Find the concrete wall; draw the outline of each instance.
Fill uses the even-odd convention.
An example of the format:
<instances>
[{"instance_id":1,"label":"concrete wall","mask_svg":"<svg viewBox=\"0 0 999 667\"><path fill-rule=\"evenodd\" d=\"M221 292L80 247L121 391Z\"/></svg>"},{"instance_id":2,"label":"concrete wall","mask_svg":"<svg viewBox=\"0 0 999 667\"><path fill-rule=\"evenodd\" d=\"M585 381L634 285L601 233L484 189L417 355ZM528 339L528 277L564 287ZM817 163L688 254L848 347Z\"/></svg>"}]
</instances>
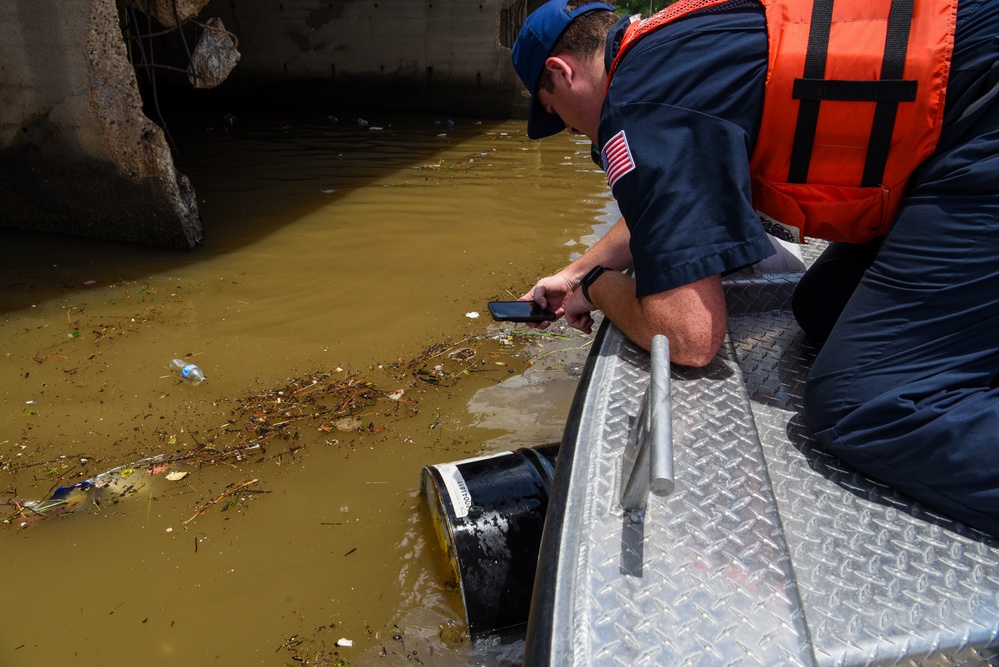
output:
<instances>
[{"instance_id":1,"label":"concrete wall","mask_svg":"<svg viewBox=\"0 0 999 667\"><path fill-rule=\"evenodd\" d=\"M529 5L537 5L541 0L325 0L210 0L201 16L218 16L238 38L241 60L226 85L236 89L263 84L309 82L311 96L341 104L358 95L367 103L415 111L426 110L493 117L515 117L525 113L527 99L510 61L511 46Z\"/></svg>"},{"instance_id":2,"label":"concrete wall","mask_svg":"<svg viewBox=\"0 0 999 667\"><path fill-rule=\"evenodd\" d=\"M176 173L162 130L143 115L134 73L126 55L114 0L1 0L0 7L0 225L114 239L167 247L188 248L200 243L202 231L193 192L186 178Z\"/></svg>"},{"instance_id":3,"label":"concrete wall","mask_svg":"<svg viewBox=\"0 0 999 667\"><path fill-rule=\"evenodd\" d=\"M176 172L162 129L145 116L134 70L129 61L115 0L0 0L0 226L54 231L186 249L198 244L203 236L194 193L186 177ZM523 116L528 100L510 62L510 48L524 17L540 0L210 0L197 19L219 18L237 38L241 59L230 78L210 94L249 93L249 99L398 110L496 118ZM157 37L157 63L169 63L184 70L197 27L186 25L187 48L181 38Z\"/></svg>"}]
</instances>

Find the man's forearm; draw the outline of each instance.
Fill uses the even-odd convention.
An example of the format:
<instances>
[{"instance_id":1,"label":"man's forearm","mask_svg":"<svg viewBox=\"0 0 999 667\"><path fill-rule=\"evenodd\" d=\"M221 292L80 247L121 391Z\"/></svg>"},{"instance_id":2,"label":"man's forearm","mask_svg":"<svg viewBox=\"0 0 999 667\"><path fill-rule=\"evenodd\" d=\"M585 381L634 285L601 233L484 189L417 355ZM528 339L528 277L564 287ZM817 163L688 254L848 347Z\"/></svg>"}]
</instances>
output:
<instances>
[{"instance_id":1,"label":"man's forearm","mask_svg":"<svg viewBox=\"0 0 999 667\"><path fill-rule=\"evenodd\" d=\"M635 282L632 277L616 272L605 272L589 289L592 304L598 308L631 340L645 349L649 349L653 336L664 333L670 340L671 357L674 363L691 366L704 366L713 359L724 339L727 328L727 316L724 297L719 276L714 276L677 288L639 299L635 295Z\"/></svg>"}]
</instances>

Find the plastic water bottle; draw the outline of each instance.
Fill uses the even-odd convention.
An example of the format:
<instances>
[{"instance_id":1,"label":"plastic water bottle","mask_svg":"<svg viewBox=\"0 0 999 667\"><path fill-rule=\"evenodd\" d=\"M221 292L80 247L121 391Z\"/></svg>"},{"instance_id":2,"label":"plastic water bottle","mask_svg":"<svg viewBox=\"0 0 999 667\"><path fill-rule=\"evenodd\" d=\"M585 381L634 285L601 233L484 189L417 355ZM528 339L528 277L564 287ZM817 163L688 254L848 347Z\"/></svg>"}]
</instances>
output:
<instances>
[{"instance_id":1,"label":"plastic water bottle","mask_svg":"<svg viewBox=\"0 0 999 667\"><path fill-rule=\"evenodd\" d=\"M180 359L173 359L169 365L171 369L181 374L182 377L190 383L196 385L201 383L206 379L202 371L198 366L189 363Z\"/></svg>"}]
</instances>

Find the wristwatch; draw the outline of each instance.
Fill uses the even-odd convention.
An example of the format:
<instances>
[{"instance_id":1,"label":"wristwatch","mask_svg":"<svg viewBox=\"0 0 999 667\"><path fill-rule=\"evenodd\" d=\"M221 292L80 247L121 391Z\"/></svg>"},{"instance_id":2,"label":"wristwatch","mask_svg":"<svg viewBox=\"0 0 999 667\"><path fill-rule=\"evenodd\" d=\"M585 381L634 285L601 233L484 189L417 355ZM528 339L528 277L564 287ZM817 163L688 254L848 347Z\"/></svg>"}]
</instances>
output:
<instances>
[{"instance_id":1,"label":"wristwatch","mask_svg":"<svg viewBox=\"0 0 999 667\"><path fill-rule=\"evenodd\" d=\"M580 284L583 295L589 303L594 304L589 294L589 288L602 274L607 268L601 265L597 265L590 270L582 280Z\"/></svg>"}]
</instances>

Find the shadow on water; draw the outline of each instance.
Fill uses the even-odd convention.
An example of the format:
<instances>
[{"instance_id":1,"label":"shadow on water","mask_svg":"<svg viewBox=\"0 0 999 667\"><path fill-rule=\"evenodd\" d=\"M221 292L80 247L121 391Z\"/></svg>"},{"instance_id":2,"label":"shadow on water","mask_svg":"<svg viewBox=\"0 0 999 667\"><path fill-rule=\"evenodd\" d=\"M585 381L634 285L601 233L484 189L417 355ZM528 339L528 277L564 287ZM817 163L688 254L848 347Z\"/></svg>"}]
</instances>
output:
<instances>
[{"instance_id":1,"label":"shadow on water","mask_svg":"<svg viewBox=\"0 0 999 667\"><path fill-rule=\"evenodd\" d=\"M220 208L209 192L199 192L199 203L206 209L202 217L215 223L205 246L210 252L216 248L255 242L273 232L276 220L285 224L330 204L359 189L379 184L394 174L422 168L442 168L435 156L485 134L505 132L510 136L511 124L462 118L362 115L352 112L344 119L331 115L271 112L227 114L208 125L198 118L178 118L171 121L178 149L177 167L191 178L196 187L204 174L224 170L242 184L239 209Z\"/></svg>"},{"instance_id":2,"label":"shadow on water","mask_svg":"<svg viewBox=\"0 0 999 667\"><path fill-rule=\"evenodd\" d=\"M180 151L179 167L194 183L206 228L206 244L190 254L6 230L0 231L0 502L45 499L55 490L121 466L122 488L87 493L75 511L32 525L9 504L0 529L0 563L6 572L4 609L0 612L0 666L13 667L59 664L101 665L122 660L150 665L422 664L463 665L473 660L456 594L425 525L418 485L421 466L559 439L574 381L572 353L585 354L586 339L516 336L475 314L492 298L513 298L582 249L609 197L584 144L564 135L537 143L526 140L522 123L483 124L447 118L369 118L366 131L353 119L266 116L238 116L230 126L195 121L171 126ZM366 390L320 413L309 382L320 377ZM209 379L199 386L186 385L166 367L174 356L199 364ZM165 470L127 464L154 455L172 462ZM334 408L351 414L345 425Z\"/></svg>"},{"instance_id":3,"label":"shadow on water","mask_svg":"<svg viewBox=\"0 0 999 667\"><path fill-rule=\"evenodd\" d=\"M164 250L123 243L4 228L0 219L5 288L0 300L0 312L16 309L84 286L98 266L120 278L128 281L152 272L195 265L265 240L268 236L361 189L376 186L400 172L453 169L455 165L445 165L439 155L482 135L517 135L516 124L460 118L367 115L371 121L351 111L346 118L297 110L238 111L238 115L212 107L209 114L173 115L166 120L175 149L176 170L189 178L194 187L205 234L204 244L191 251Z\"/></svg>"}]
</instances>

